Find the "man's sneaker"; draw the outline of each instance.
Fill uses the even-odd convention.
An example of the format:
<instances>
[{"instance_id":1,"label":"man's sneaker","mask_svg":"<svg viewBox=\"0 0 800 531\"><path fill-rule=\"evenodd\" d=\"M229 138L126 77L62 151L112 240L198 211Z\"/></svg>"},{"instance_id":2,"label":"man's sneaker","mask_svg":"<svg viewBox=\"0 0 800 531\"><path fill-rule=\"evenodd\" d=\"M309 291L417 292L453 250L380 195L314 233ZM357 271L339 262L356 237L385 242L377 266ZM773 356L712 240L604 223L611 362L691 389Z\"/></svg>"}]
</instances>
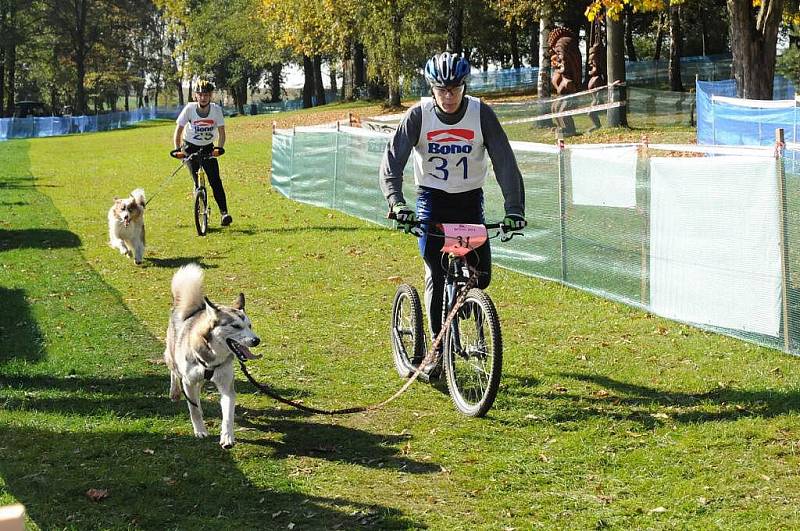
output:
<instances>
[{"instance_id":1,"label":"man's sneaker","mask_svg":"<svg viewBox=\"0 0 800 531\"><path fill-rule=\"evenodd\" d=\"M232 216L228 213L224 213L222 216L221 221L221 225L223 226L227 226L231 224L233 220Z\"/></svg>"},{"instance_id":2,"label":"man's sneaker","mask_svg":"<svg viewBox=\"0 0 800 531\"><path fill-rule=\"evenodd\" d=\"M424 363L419 367L421 373L429 379L438 379L440 375L441 371L442 349L441 351L441 344L440 347L428 361L423 360Z\"/></svg>"}]
</instances>

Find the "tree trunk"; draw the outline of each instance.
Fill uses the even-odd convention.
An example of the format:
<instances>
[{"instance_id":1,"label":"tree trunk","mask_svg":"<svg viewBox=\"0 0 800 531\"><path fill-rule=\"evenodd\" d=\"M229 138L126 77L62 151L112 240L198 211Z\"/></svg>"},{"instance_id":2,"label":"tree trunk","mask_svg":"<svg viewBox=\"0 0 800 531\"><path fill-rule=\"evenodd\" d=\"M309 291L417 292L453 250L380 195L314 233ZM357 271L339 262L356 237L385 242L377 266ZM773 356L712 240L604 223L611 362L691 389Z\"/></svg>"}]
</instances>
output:
<instances>
[{"instance_id":1,"label":"tree trunk","mask_svg":"<svg viewBox=\"0 0 800 531\"><path fill-rule=\"evenodd\" d=\"M130 111L129 104L130 90L130 86L126 83L124 87L124 106L125 112L129 112Z\"/></svg>"},{"instance_id":2,"label":"tree trunk","mask_svg":"<svg viewBox=\"0 0 800 531\"><path fill-rule=\"evenodd\" d=\"M737 95L742 98L768 100L772 98L777 36L783 8L783 0L762 0L760 8L752 8L752 0L727 0L730 21L731 49L733 57L733 71L737 86Z\"/></svg>"},{"instance_id":3,"label":"tree trunk","mask_svg":"<svg viewBox=\"0 0 800 531\"><path fill-rule=\"evenodd\" d=\"M342 62L342 91L341 98L345 101L351 101L355 98L354 69L354 63L352 57L352 42L345 47Z\"/></svg>"},{"instance_id":4,"label":"tree trunk","mask_svg":"<svg viewBox=\"0 0 800 531\"><path fill-rule=\"evenodd\" d=\"M272 63L269 69L270 73L270 102L277 102L281 101L281 83L282 63Z\"/></svg>"},{"instance_id":5,"label":"tree trunk","mask_svg":"<svg viewBox=\"0 0 800 531\"><path fill-rule=\"evenodd\" d=\"M612 20L611 17L606 17L607 47L607 78L609 85L615 82L624 83L626 79L625 72L624 39L624 32L622 20ZM607 116L609 127L627 127L626 105L608 109ZM609 88L609 101L626 101L626 91L624 87Z\"/></svg>"},{"instance_id":6,"label":"tree trunk","mask_svg":"<svg viewBox=\"0 0 800 531\"><path fill-rule=\"evenodd\" d=\"M548 48L548 40L551 21L549 17L543 16L539 22L538 55L538 60L540 67L538 74L537 87L538 100L545 100L550 97L551 77L551 70L550 56ZM548 119L534 122L537 127L548 128L553 125L552 120ZM546 114L550 112L548 103L541 103L538 110L538 114Z\"/></svg>"},{"instance_id":7,"label":"tree trunk","mask_svg":"<svg viewBox=\"0 0 800 531\"><path fill-rule=\"evenodd\" d=\"M76 69L76 90L75 94L76 100L76 115L81 115L86 114L87 106L87 101L84 83L86 74L86 58L88 51L88 47L86 39L87 7L84 2L77 2L75 5L75 26L73 36L72 51Z\"/></svg>"},{"instance_id":8,"label":"tree trunk","mask_svg":"<svg viewBox=\"0 0 800 531\"><path fill-rule=\"evenodd\" d=\"M366 78L365 59L364 47L362 43L356 41L353 46L354 77L354 85L356 88L360 88L364 86Z\"/></svg>"},{"instance_id":9,"label":"tree trunk","mask_svg":"<svg viewBox=\"0 0 800 531\"><path fill-rule=\"evenodd\" d=\"M510 35L510 45L511 49L512 61L513 68L519 70L521 67L521 62L519 48L518 35L518 31L516 26L511 28Z\"/></svg>"},{"instance_id":10,"label":"tree trunk","mask_svg":"<svg viewBox=\"0 0 800 531\"><path fill-rule=\"evenodd\" d=\"M654 61L659 62L662 50L662 45L664 33L664 14L659 14L657 18L657 30L655 40Z\"/></svg>"},{"instance_id":11,"label":"tree trunk","mask_svg":"<svg viewBox=\"0 0 800 531\"><path fill-rule=\"evenodd\" d=\"M16 56L16 39L13 34L15 27L16 2L2 2L2 25L0 28L3 32L3 38L7 38L5 43L3 56L4 72L4 76L0 76L0 84L5 88L1 89L5 94L6 98L6 104L4 109L3 105L4 101L0 96L0 114L7 116L13 116L15 101L15 78Z\"/></svg>"},{"instance_id":12,"label":"tree trunk","mask_svg":"<svg viewBox=\"0 0 800 531\"><path fill-rule=\"evenodd\" d=\"M632 17L633 19L633 9L630 4L627 4L625 8L625 42L628 59L630 61L638 61L634 45L633 38Z\"/></svg>"},{"instance_id":13,"label":"tree trunk","mask_svg":"<svg viewBox=\"0 0 800 531\"><path fill-rule=\"evenodd\" d=\"M550 77L550 58L547 44L549 35L550 21L549 17L542 17L539 24L538 53L538 60L540 67L537 85L537 92L540 99L548 98L550 95L550 88L551 84Z\"/></svg>"},{"instance_id":14,"label":"tree trunk","mask_svg":"<svg viewBox=\"0 0 800 531\"><path fill-rule=\"evenodd\" d=\"M530 63L531 67L538 67L540 66L538 50L539 46L539 28L538 24L531 23L530 28Z\"/></svg>"},{"instance_id":15,"label":"tree trunk","mask_svg":"<svg viewBox=\"0 0 800 531\"><path fill-rule=\"evenodd\" d=\"M316 104L317 106L326 104L326 99L321 71L321 56L317 54L313 56L314 85L314 90L316 98Z\"/></svg>"},{"instance_id":16,"label":"tree trunk","mask_svg":"<svg viewBox=\"0 0 800 531\"><path fill-rule=\"evenodd\" d=\"M449 0L449 11L447 31L447 51L459 54L463 53L463 26L464 4L464 0Z\"/></svg>"},{"instance_id":17,"label":"tree trunk","mask_svg":"<svg viewBox=\"0 0 800 531\"><path fill-rule=\"evenodd\" d=\"M674 5L669 7L670 21L670 42L669 78L670 90L675 91L683 91L681 75L680 59L682 55L682 34L680 22L680 5Z\"/></svg>"},{"instance_id":18,"label":"tree trunk","mask_svg":"<svg viewBox=\"0 0 800 531\"><path fill-rule=\"evenodd\" d=\"M184 98L184 94L182 84L182 78L180 77L176 80L175 85L178 97L178 102L181 107L183 107L185 103Z\"/></svg>"},{"instance_id":19,"label":"tree trunk","mask_svg":"<svg viewBox=\"0 0 800 531\"><path fill-rule=\"evenodd\" d=\"M392 26L393 30L392 41L392 58L391 79L389 79L389 104L393 107L399 107L401 102L400 91L400 79L399 70L402 63L401 34L403 30L403 18L396 3L397 2L393 2L394 10L393 8Z\"/></svg>"},{"instance_id":20,"label":"tree trunk","mask_svg":"<svg viewBox=\"0 0 800 531\"><path fill-rule=\"evenodd\" d=\"M5 95L5 48L0 45L0 117L7 116L4 109Z\"/></svg>"},{"instance_id":21,"label":"tree trunk","mask_svg":"<svg viewBox=\"0 0 800 531\"><path fill-rule=\"evenodd\" d=\"M7 79L6 89L7 95L6 116L12 116L14 111L15 103L16 52L16 43L10 42L6 49Z\"/></svg>"},{"instance_id":22,"label":"tree trunk","mask_svg":"<svg viewBox=\"0 0 800 531\"><path fill-rule=\"evenodd\" d=\"M0 44L0 117L6 116L4 104L5 98L6 52L6 47ZM5 35L8 30L7 21L7 13L4 4L0 3L0 30L0 34Z\"/></svg>"},{"instance_id":23,"label":"tree trunk","mask_svg":"<svg viewBox=\"0 0 800 531\"><path fill-rule=\"evenodd\" d=\"M330 91L335 94L338 90L336 70L332 62L329 62Z\"/></svg>"},{"instance_id":24,"label":"tree trunk","mask_svg":"<svg viewBox=\"0 0 800 531\"><path fill-rule=\"evenodd\" d=\"M303 108L309 108L313 107L314 76L314 67L311 58L304 54L303 56L304 78L304 84L302 93L303 99Z\"/></svg>"}]
</instances>

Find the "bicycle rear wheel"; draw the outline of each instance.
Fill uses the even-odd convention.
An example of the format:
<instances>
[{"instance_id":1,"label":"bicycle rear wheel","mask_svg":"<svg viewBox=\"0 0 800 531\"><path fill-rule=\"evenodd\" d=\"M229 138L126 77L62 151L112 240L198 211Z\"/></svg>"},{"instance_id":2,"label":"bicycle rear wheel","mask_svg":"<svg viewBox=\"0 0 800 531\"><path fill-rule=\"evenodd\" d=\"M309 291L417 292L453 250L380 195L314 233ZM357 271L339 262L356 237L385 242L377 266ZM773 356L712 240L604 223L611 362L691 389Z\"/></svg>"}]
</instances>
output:
<instances>
[{"instance_id":1,"label":"bicycle rear wheel","mask_svg":"<svg viewBox=\"0 0 800 531\"><path fill-rule=\"evenodd\" d=\"M473 288L468 293L464 303L446 332L443 361L449 393L457 409L464 415L475 417L483 417L491 407L496 397L500 382L502 367L502 340L499 318L495 307L489 296L479 289Z\"/></svg>"},{"instance_id":2,"label":"bicycle rear wheel","mask_svg":"<svg viewBox=\"0 0 800 531\"><path fill-rule=\"evenodd\" d=\"M194 205L194 220L198 236L205 236L207 232L208 223L207 193L205 187L201 187L196 190Z\"/></svg>"},{"instance_id":3,"label":"bicycle rear wheel","mask_svg":"<svg viewBox=\"0 0 800 531\"><path fill-rule=\"evenodd\" d=\"M401 284L397 289L393 302L391 326L390 330L394 364L399 375L404 378L411 376L424 355L423 319L421 302L417 291L413 286L406 284Z\"/></svg>"}]
</instances>

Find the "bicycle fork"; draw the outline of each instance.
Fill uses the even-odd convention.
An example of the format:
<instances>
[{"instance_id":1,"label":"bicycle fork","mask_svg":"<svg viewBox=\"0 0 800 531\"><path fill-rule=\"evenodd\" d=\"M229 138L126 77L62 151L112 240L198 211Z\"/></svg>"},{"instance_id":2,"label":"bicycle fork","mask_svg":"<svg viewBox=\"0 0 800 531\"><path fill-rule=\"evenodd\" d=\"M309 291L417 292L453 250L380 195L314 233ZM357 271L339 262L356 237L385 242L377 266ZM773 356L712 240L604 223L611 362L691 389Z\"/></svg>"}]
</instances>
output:
<instances>
[{"instance_id":1,"label":"bicycle fork","mask_svg":"<svg viewBox=\"0 0 800 531\"><path fill-rule=\"evenodd\" d=\"M448 275L449 278L445 286L446 300L443 309L442 322L444 323L448 314L452 309L460 289L468 282L470 273L466 265L458 260L453 260L450 265L451 269ZM460 317L455 314L450 325L451 334L450 339L450 348L454 348L454 355L462 355L462 350L460 334L460 328L458 324Z\"/></svg>"}]
</instances>

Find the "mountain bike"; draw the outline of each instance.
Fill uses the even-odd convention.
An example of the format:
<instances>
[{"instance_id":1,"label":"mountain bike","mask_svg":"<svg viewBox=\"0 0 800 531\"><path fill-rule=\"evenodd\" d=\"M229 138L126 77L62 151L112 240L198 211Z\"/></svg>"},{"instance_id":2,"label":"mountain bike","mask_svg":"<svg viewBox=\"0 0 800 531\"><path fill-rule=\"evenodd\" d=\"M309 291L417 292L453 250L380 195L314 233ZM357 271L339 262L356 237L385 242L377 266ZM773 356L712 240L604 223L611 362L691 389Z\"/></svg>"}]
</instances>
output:
<instances>
[{"instance_id":1,"label":"mountain bike","mask_svg":"<svg viewBox=\"0 0 800 531\"><path fill-rule=\"evenodd\" d=\"M489 236L488 230L501 229L502 223L484 224L439 224L440 231L426 229L430 236L444 238L443 252L447 258L443 307L443 327L426 353L426 339L423 327L422 305L417 291L411 284L402 284L397 288L393 302L391 322L391 338L394 365L401 377L424 377L419 367L432 359L443 365L448 391L455 406L462 414L474 417L484 416L492 406L498 392L502 369L502 337L499 316L490 296L476 286L478 272L467 263L468 254L485 243L488 239L500 236L506 241L521 233L511 233L500 230L493 236ZM440 360L436 360L438 345L443 342Z\"/></svg>"}]
</instances>

